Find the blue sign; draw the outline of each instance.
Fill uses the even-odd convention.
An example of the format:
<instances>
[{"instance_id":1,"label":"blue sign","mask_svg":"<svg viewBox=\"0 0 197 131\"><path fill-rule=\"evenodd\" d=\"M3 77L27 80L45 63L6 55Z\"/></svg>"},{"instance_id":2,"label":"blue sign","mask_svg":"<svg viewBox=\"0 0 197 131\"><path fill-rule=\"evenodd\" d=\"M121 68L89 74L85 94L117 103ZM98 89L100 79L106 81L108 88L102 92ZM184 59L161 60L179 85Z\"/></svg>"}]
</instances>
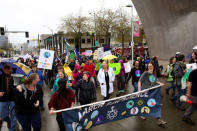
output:
<instances>
[{"instance_id":1,"label":"blue sign","mask_svg":"<svg viewBox=\"0 0 197 131\"><path fill-rule=\"evenodd\" d=\"M80 129L87 130L95 126L115 121L123 119L134 116L136 116L155 117L156 118L161 117L161 113L160 88L155 88L157 89L145 90L141 92L135 93L113 100L113 99L109 101L106 102L104 101L98 104L93 104L89 106L86 106L80 109L76 109L63 112L62 113L64 124L72 124L73 130L77 130L76 131Z\"/></svg>"}]
</instances>

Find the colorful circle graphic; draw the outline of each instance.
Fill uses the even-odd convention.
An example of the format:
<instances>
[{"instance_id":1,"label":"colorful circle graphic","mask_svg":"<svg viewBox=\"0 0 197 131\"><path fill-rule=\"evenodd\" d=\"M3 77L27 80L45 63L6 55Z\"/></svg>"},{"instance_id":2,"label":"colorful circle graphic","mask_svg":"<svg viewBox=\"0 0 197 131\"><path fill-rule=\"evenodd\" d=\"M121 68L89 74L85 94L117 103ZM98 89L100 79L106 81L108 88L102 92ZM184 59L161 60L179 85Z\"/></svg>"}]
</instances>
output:
<instances>
[{"instance_id":1,"label":"colorful circle graphic","mask_svg":"<svg viewBox=\"0 0 197 131\"><path fill-rule=\"evenodd\" d=\"M141 75L141 71L140 70L136 70L135 75L136 73L136 77L140 77Z\"/></svg>"},{"instance_id":2,"label":"colorful circle graphic","mask_svg":"<svg viewBox=\"0 0 197 131\"><path fill-rule=\"evenodd\" d=\"M141 111L142 114L149 114L150 112L150 108L145 106L145 107L142 108Z\"/></svg>"},{"instance_id":3,"label":"colorful circle graphic","mask_svg":"<svg viewBox=\"0 0 197 131\"><path fill-rule=\"evenodd\" d=\"M95 123L98 124L102 123L103 119L103 117L104 116L100 115L95 119Z\"/></svg>"},{"instance_id":4,"label":"colorful circle graphic","mask_svg":"<svg viewBox=\"0 0 197 131\"><path fill-rule=\"evenodd\" d=\"M51 56L50 52L46 52L43 54L45 58L49 58Z\"/></svg>"},{"instance_id":5,"label":"colorful circle graphic","mask_svg":"<svg viewBox=\"0 0 197 131\"><path fill-rule=\"evenodd\" d=\"M152 98L147 101L147 105L150 107L152 107L156 106L156 100Z\"/></svg>"},{"instance_id":6,"label":"colorful circle graphic","mask_svg":"<svg viewBox=\"0 0 197 131\"><path fill-rule=\"evenodd\" d=\"M95 110L91 115L91 119L95 119L98 115L99 114L98 110Z\"/></svg>"},{"instance_id":7,"label":"colorful circle graphic","mask_svg":"<svg viewBox=\"0 0 197 131\"><path fill-rule=\"evenodd\" d=\"M144 101L140 99L140 100L137 101L138 106L142 106L144 103Z\"/></svg>"},{"instance_id":8,"label":"colorful circle graphic","mask_svg":"<svg viewBox=\"0 0 197 131\"><path fill-rule=\"evenodd\" d=\"M157 80L156 79L154 75L150 75L149 77L149 81L152 83L153 83Z\"/></svg>"},{"instance_id":9,"label":"colorful circle graphic","mask_svg":"<svg viewBox=\"0 0 197 131\"><path fill-rule=\"evenodd\" d=\"M123 116L125 116L127 112L125 111L120 114Z\"/></svg>"},{"instance_id":10,"label":"colorful circle graphic","mask_svg":"<svg viewBox=\"0 0 197 131\"><path fill-rule=\"evenodd\" d=\"M86 130L91 128L92 124L93 124L91 120L90 122L88 122L87 126L85 128Z\"/></svg>"},{"instance_id":11,"label":"colorful circle graphic","mask_svg":"<svg viewBox=\"0 0 197 131\"><path fill-rule=\"evenodd\" d=\"M87 126L88 120L89 119L85 119L84 124L84 126Z\"/></svg>"},{"instance_id":12,"label":"colorful circle graphic","mask_svg":"<svg viewBox=\"0 0 197 131\"><path fill-rule=\"evenodd\" d=\"M133 107L134 103L134 102L135 101L131 100L129 101L128 101L126 105L127 109L131 109Z\"/></svg>"},{"instance_id":13,"label":"colorful circle graphic","mask_svg":"<svg viewBox=\"0 0 197 131\"><path fill-rule=\"evenodd\" d=\"M140 112L139 111L138 107L133 107L130 112L131 115L136 115Z\"/></svg>"}]
</instances>

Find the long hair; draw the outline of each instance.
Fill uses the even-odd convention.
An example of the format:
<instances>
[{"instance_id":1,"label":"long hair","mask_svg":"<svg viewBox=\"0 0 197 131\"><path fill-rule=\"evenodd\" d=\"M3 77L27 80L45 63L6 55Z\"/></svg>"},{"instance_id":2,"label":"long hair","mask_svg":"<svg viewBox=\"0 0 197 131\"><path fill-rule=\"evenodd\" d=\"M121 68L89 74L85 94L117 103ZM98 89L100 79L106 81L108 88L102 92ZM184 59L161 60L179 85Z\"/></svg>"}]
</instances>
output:
<instances>
[{"instance_id":1,"label":"long hair","mask_svg":"<svg viewBox=\"0 0 197 131\"><path fill-rule=\"evenodd\" d=\"M40 77L36 74L38 73L33 73L29 75L29 77L24 80L24 85L28 85L32 84L33 81L36 80L37 77Z\"/></svg>"},{"instance_id":2,"label":"long hair","mask_svg":"<svg viewBox=\"0 0 197 131\"><path fill-rule=\"evenodd\" d=\"M148 65L151 64L152 64L153 68L153 73L156 77L157 75L157 70L154 64L154 62L150 61L147 65L147 72L148 70Z\"/></svg>"},{"instance_id":3,"label":"long hair","mask_svg":"<svg viewBox=\"0 0 197 131\"><path fill-rule=\"evenodd\" d=\"M176 57L171 57L169 61L169 65L173 63L173 59Z\"/></svg>"},{"instance_id":4,"label":"long hair","mask_svg":"<svg viewBox=\"0 0 197 131\"><path fill-rule=\"evenodd\" d=\"M67 79L65 78L61 78L63 79L59 79L58 83L59 89L57 91L58 97L59 99L62 95L62 97L66 97L68 93L67 84Z\"/></svg>"}]
</instances>

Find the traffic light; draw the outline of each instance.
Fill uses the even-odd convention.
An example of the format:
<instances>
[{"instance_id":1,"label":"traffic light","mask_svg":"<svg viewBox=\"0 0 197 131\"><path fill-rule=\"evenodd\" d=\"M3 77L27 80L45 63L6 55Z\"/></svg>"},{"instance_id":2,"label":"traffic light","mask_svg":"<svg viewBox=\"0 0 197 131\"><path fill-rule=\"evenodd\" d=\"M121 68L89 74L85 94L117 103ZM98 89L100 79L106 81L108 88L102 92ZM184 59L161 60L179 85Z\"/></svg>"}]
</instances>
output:
<instances>
[{"instance_id":1,"label":"traffic light","mask_svg":"<svg viewBox=\"0 0 197 131\"><path fill-rule=\"evenodd\" d=\"M1 35L5 35L5 32L3 27L0 27L0 33Z\"/></svg>"},{"instance_id":2,"label":"traffic light","mask_svg":"<svg viewBox=\"0 0 197 131\"><path fill-rule=\"evenodd\" d=\"M28 38L29 38L29 32L25 32L25 37Z\"/></svg>"},{"instance_id":3,"label":"traffic light","mask_svg":"<svg viewBox=\"0 0 197 131\"><path fill-rule=\"evenodd\" d=\"M29 40L27 40L27 43L29 43Z\"/></svg>"}]
</instances>

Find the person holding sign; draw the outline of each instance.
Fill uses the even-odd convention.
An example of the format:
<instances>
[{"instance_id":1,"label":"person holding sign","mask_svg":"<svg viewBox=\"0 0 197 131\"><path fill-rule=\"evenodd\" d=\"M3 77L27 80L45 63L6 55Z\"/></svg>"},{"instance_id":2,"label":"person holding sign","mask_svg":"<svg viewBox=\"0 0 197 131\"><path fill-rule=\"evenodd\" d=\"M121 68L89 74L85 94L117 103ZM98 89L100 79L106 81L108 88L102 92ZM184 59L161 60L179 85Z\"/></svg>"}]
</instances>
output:
<instances>
[{"instance_id":1,"label":"person holding sign","mask_svg":"<svg viewBox=\"0 0 197 131\"><path fill-rule=\"evenodd\" d=\"M103 99L106 100L110 98L110 94L113 93L113 83L115 79L115 75L113 69L111 68L109 68L107 61L103 61L102 66L102 68L100 69L97 77L100 84L101 90L101 96L102 94L105 98Z\"/></svg>"},{"instance_id":2,"label":"person holding sign","mask_svg":"<svg viewBox=\"0 0 197 131\"><path fill-rule=\"evenodd\" d=\"M156 69L154 66L154 63L150 62L147 65L147 69L148 67L147 71L144 72L141 76L138 83L138 91L139 91L153 87L157 85L158 84L162 86L164 86L164 84L158 81ZM163 126L167 123L164 121L160 119L162 118L157 118L158 120L157 124L160 126ZM140 117L145 120L146 118L144 117Z\"/></svg>"}]
</instances>

